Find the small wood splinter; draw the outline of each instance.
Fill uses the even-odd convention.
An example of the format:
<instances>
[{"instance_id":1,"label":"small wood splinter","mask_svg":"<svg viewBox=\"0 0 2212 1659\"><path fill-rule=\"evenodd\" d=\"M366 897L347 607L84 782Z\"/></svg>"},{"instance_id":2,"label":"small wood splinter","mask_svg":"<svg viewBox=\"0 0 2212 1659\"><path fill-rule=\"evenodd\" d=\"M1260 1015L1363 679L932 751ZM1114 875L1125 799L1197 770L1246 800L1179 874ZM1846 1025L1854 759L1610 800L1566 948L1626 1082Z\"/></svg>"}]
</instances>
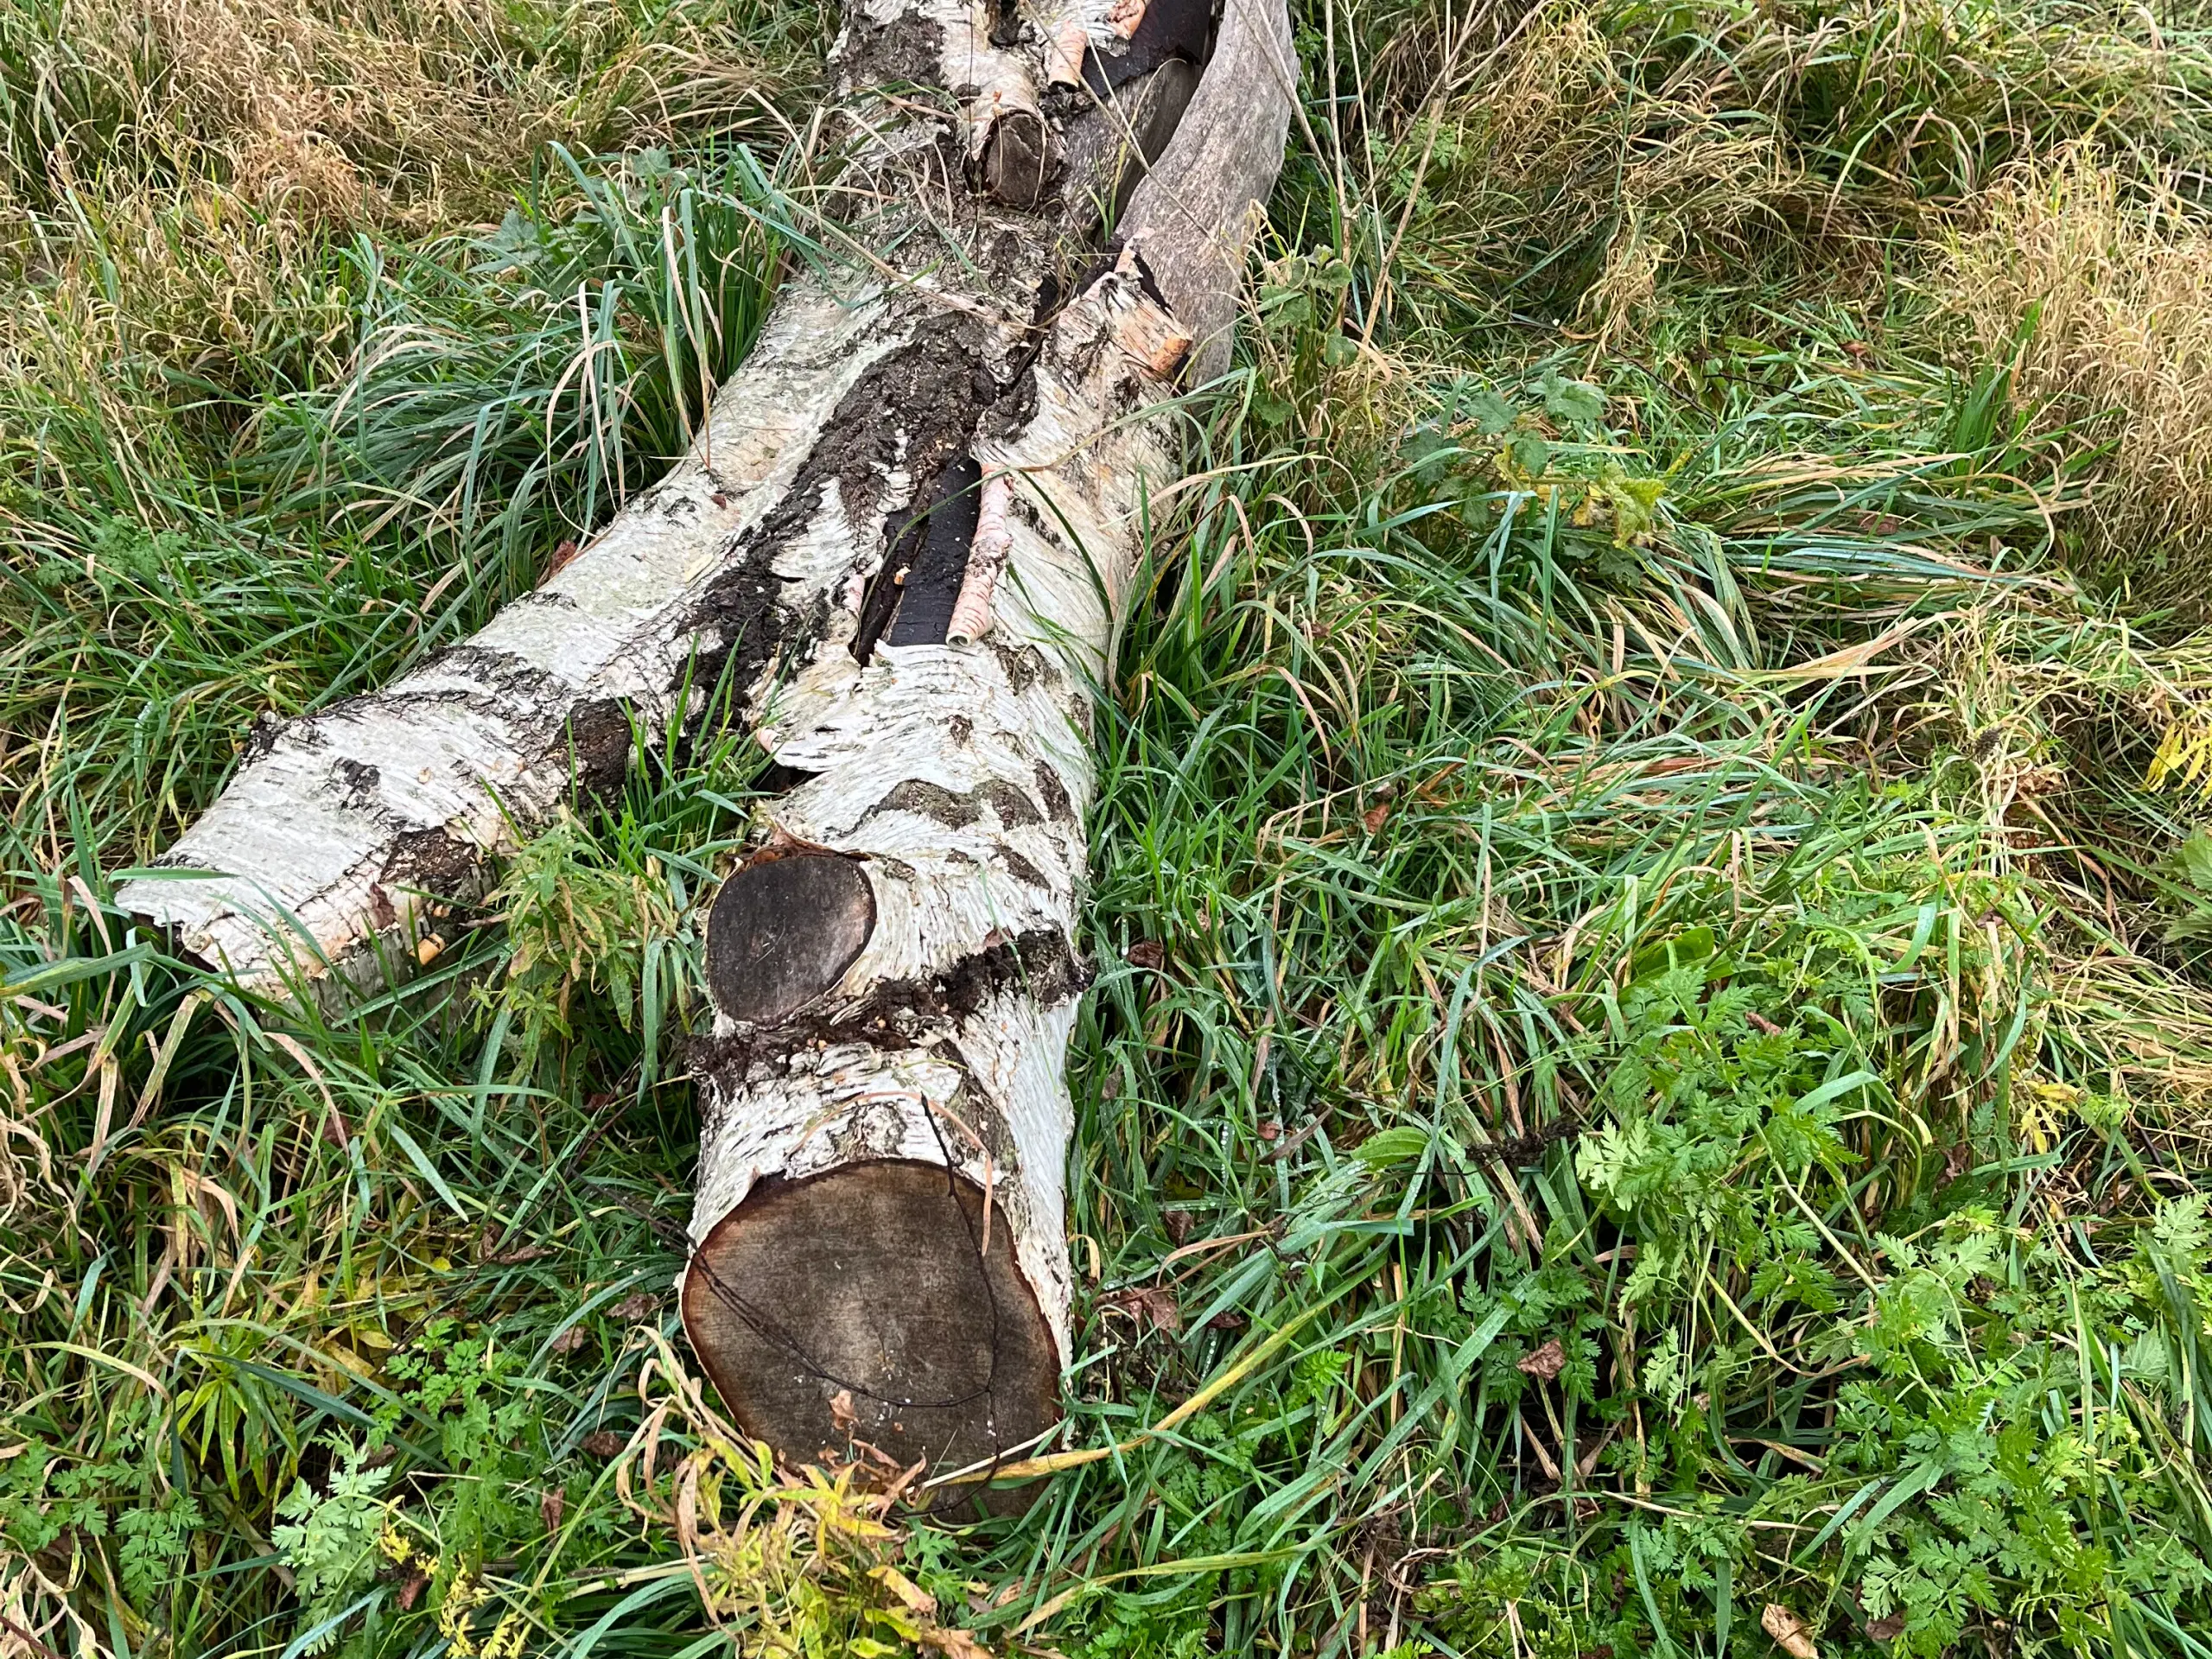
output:
<instances>
[{"instance_id":1,"label":"small wood splinter","mask_svg":"<svg viewBox=\"0 0 2212 1659\"><path fill-rule=\"evenodd\" d=\"M1047 48L1046 59L1048 78L1052 84L1070 88L1084 85L1084 65L1089 41L1082 19L1073 16L1062 23Z\"/></svg>"},{"instance_id":2,"label":"small wood splinter","mask_svg":"<svg viewBox=\"0 0 2212 1659\"><path fill-rule=\"evenodd\" d=\"M1000 472L990 476L982 486L978 522L965 574L945 638L948 645L972 644L988 631L991 623L991 603L995 586L1010 555L1013 537L1007 524L1012 493L1009 475Z\"/></svg>"},{"instance_id":3,"label":"small wood splinter","mask_svg":"<svg viewBox=\"0 0 2212 1659\"><path fill-rule=\"evenodd\" d=\"M1109 12L1109 24L1115 33L1123 40L1133 39L1141 23L1147 10L1147 0L1115 0Z\"/></svg>"}]
</instances>

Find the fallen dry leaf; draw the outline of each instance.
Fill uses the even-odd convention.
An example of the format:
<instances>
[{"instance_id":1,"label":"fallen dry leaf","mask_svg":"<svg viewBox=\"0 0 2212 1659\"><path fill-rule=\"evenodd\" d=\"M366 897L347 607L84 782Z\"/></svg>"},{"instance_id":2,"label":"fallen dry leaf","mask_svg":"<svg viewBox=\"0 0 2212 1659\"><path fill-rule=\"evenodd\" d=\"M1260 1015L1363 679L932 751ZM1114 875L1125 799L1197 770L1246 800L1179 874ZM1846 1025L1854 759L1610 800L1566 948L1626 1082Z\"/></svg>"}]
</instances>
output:
<instances>
[{"instance_id":1,"label":"fallen dry leaf","mask_svg":"<svg viewBox=\"0 0 2212 1659\"><path fill-rule=\"evenodd\" d=\"M1132 1287L1109 1294L1101 1300L1159 1329L1173 1333L1179 1332L1184 1325L1179 1303L1172 1292L1163 1287Z\"/></svg>"},{"instance_id":2,"label":"fallen dry leaf","mask_svg":"<svg viewBox=\"0 0 2212 1659\"><path fill-rule=\"evenodd\" d=\"M1890 1642L1903 1633L1906 1623L1902 1615L1893 1613L1871 1620L1865 1626L1866 1634L1872 1640L1882 1643Z\"/></svg>"},{"instance_id":3,"label":"fallen dry leaf","mask_svg":"<svg viewBox=\"0 0 2212 1659\"><path fill-rule=\"evenodd\" d=\"M1789 1609L1779 1604L1768 1604L1764 1608L1761 1621L1763 1630L1793 1659L1819 1659L1818 1649L1808 1626Z\"/></svg>"},{"instance_id":4,"label":"fallen dry leaf","mask_svg":"<svg viewBox=\"0 0 2212 1659\"><path fill-rule=\"evenodd\" d=\"M870 1575L887 1588L912 1612L923 1618L932 1618L938 1611L938 1599L922 1589L894 1567L885 1564L871 1569Z\"/></svg>"},{"instance_id":5,"label":"fallen dry leaf","mask_svg":"<svg viewBox=\"0 0 2212 1659\"><path fill-rule=\"evenodd\" d=\"M1188 1238L1193 1228L1194 1219L1190 1211L1173 1207L1162 1213L1162 1225L1173 1244L1180 1245Z\"/></svg>"},{"instance_id":6,"label":"fallen dry leaf","mask_svg":"<svg viewBox=\"0 0 2212 1659\"><path fill-rule=\"evenodd\" d=\"M487 1233L480 1236L478 1244L479 1259L487 1264L501 1266L522 1264L545 1258L555 1253L550 1247L535 1243L508 1244L507 1236L504 1231L497 1238Z\"/></svg>"},{"instance_id":7,"label":"fallen dry leaf","mask_svg":"<svg viewBox=\"0 0 2212 1659\"><path fill-rule=\"evenodd\" d=\"M947 1659L993 1659L990 1650L974 1637L964 1631L925 1625L918 1632L920 1641L945 1655Z\"/></svg>"},{"instance_id":8,"label":"fallen dry leaf","mask_svg":"<svg viewBox=\"0 0 2212 1659\"><path fill-rule=\"evenodd\" d=\"M1363 814L1362 821L1367 834L1371 835L1379 833L1386 823L1389 810L1389 803L1383 802L1376 804Z\"/></svg>"},{"instance_id":9,"label":"fallen dry leaf","mask_svg":"<svg viewBox=\"0 0 2212 1659\"><path fill-rule=\"evenodd\" d=\"M539 1506L542 1522L546 1531L550 1534L558 1531L565 1510L565 1491L559 1488L551 1488L542 1493Z\"/></svg>"},{"instance_id":10,"label":"fallen dry leaf","mask_svg":"<svg viewBox=\"0 0 2212 1659\"><path fill-rule=\"evenodd\" d=\"M612 1430L601 1429L585 1436L580 1444L581 1449L589 1455L605 1461L610 1461L620 1455L627 1445L627 1438Z\"/></svg>"},{"instance_id":11,"label":"fallen dry leaf","mask_svg":"<svg viewBox=\"0 0 2212 1659\"><path fill-rule=\"evenodd\" d=\"M1516 1368L1524 1374L1545 1381L1554 1380L1560 1375L1566 1363L1561 1343L1554 1338L1519 1361Z\"/></svg>"},{"instance_id":12,"label":"fallen dry leaf","mask_svg":"<svg viewBox=\"0 0 2212 1659\"><path fill-rule=\"evenodd\" d=\"M613 1304L608 1310L609 1316L626 1323L634 1323L649 1318L658 1312L660 1305L658 1297L646 1291L639 1291Z\"/></svg>"},{"instance_id":13,"label":"fallen dry leaf","mask_svg":"<svg viewBox=\"0 0 2212 1659\"><path fill-rule=\"evenodd\" d=\"M828 1404L834 1425L840 1433L850 1435L858 1426L850 1389L841 1389L829 1399Z\"/></svg>"},{"instance_id":14,"label":"fallen dry leaf","mask_svg":"<svg viewBox=\"0 0 2212 1659\"><path fill-rule=\"evenodd\" d=\"M586 1339L585 1333L580 1325L570 1325L554 1337L549 1345L550 1351L563 1356L574 1353L582 1346Z\"/></svg>"},{"instance_id":15,"label":"fallen dry leaf","mask_svg":"<svg viewBox=\"0 0 2212 1659\"><path fill-rule=\"evenodd\" d=\"M1156 940L1145 939L1132 944L1125 954L1125 959L1132 965L1147 969L1157 969L1163 964L1165 957L1164 947Z\"/></svg>"},{"instance_id":16,"label":"fallen dry leaf","mask_svg":"<svg viewBox=\"0 0 2212 1659\"><path fill-rule=\"evenodd\" d=\"M410 1573L396 1595L395 1603L399 1611L405 1612L411 1610L429 1582L428 1575L417 1571Z\"/></svg>"}]
</instances>

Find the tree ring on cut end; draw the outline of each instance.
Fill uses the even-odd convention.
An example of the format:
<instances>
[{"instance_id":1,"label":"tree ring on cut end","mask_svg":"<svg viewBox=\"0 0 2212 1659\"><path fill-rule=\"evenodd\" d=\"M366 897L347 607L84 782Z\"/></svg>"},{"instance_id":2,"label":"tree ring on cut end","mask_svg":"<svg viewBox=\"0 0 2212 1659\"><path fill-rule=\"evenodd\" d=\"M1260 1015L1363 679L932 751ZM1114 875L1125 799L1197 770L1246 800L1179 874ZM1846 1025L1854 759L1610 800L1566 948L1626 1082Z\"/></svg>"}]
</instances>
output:
<instances>
[{"instance_id":1,"label":"tree ring on cut end","mask_svg":"<svg viewBox=\"0 0 2212 1659\"><path fill-rule=\"evenodd\" d=\"M858 860L828 851L785 852L754 858L728 878L709 912L706 969L716 1007L733 1020L763 1026L780 1024L834 988L865 946L875 924L875 905L870 884Z\"/></svg>"},{"instance_id":2,"label":"tree ring on cut end","mask_svg":"<svg viewBox=\"0 0 2212 1659\"><path fill-rule=\"evenodd\" d=\"M889 1159L848 1164L798 1180L766 1178L706 1236L686 1269L681 1297L686 1333L738 1426L795 1464L853 1458L862 1445L876 1447L903 1468L919 1460L939 1471L1027 1454L1020 1449L1058 1420L1058 1357L1049 1325L1018 1264L1007 1216L994 1216L985 1259L982 1193L974 1182L937 1164ZM978 1498L996 1513L1027 1507L1038 1485L986 1493L981 1485L943 1489L944 1508L969 1513Z\"/></svg>"}]
</instances>

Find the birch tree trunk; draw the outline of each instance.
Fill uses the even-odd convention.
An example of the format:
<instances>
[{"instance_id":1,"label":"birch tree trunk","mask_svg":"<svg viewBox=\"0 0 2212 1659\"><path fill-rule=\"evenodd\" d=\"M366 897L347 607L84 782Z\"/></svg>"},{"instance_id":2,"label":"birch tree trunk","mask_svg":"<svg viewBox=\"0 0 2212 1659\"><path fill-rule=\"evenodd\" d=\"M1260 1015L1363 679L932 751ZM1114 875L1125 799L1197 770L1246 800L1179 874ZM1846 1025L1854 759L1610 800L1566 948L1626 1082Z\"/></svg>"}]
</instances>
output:
<instances>
[{"instance_id":1,"label":"birch tree trunk","mask_svg":"<svg viewBox=\"0 0 2212 1659\"><path fill-rule=\"evenodd\" d=\"M762 806L757 849L728 878L709 915L707 969L718 1018L692 1056L703 1110L691 1259L679 1286L690 1339L740 1423L795 1459L870 1444L905 1464L1006 1457L1051 1425L1070 1339L1063 1173L1071 1118L1063 1063L1084 973L1073 942L1085 873L1090 688L1102 680L1151 498L1178 472L1164 401L1224 366L1247 245L1281 159L1296 73L1282 0L1099 1L855 0L832 56L836 138L847 157L821 216L831 261L791 283L687 458L533 594L400 682L270 734L208 813L162 860L181 875L129 883L119 899L248 981L367 984L413 958L437 906L480 894L508 836L545 822L573 790L619 783L633 731L664 728L684 686L732 675L788 788Z\"/></svg>"}]
</instances>

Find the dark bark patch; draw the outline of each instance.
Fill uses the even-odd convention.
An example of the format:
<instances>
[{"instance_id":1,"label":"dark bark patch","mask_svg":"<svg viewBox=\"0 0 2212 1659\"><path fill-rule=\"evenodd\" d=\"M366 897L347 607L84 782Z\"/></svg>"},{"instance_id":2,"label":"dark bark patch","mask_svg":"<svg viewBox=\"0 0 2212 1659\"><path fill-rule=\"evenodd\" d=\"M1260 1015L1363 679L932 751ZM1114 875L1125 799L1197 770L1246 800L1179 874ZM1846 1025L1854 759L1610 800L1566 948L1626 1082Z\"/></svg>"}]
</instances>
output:
<instances>
[{"instance_id":1,"label":"dark bark patch","mask_svg":"<svg viewBox=\"0 0 2212 1659\"><path fill-rule=\"evenodd\" d=\"M727 677L740 702L775 658L786 637L796 630L796 620L779 603L780 583L757 558L742 560L708 585L690 620L691 628L714 643L701 653L692 683L703 692L717 685ZM717 701L709 694L693 696L694 704L702 709Z\"/></svg>"},{"instance_id":2,"label":"dark bark patch","mask_svg":"<svg viewBox=\"0 0 2212 1659\"><path fill-rule=\"evenodd\" d=\"M996 849L998 857L1008 871L1019 880L1033 888L1045 889L1051 886L1046 877L1027 859L1011 848L1001 845Z\"/></svg>"},{"instance_id":3,"label":"dark bark patch","mask_svg":"<svg viewBox=\"0 0 2212 1659\"><path fill-rule=\"evenodd\" d=\"M397 836L379 877L381 885L447 900L471 896L480 881L482 868L481 854L473 843L454 836L441 828L404 833Z\"/></svg>"},{"instance_id":4,"label":"dark bark patch","mask_svg":"<svg viewBox=\"0 0 2212 1659\"><path fill-rule=\"evenodd\" d=\"M981 320L963 313L925 315L916 324L907 344L877 361L848 393L810 454L787 500L798 508L798 523L776 528L777 513L764 526L763 544L775 547L804 529L819 498L821 480L835 478L847 513L858 517L880 499L885 474L899 465L923 488L969 447L981 410L997 396L997 385L986 362L987 331ZM893 509L901 519L907 509Z\"/></svg>"},{"instance_id":5,"label":"dark bark patch","mask_svg":"<svg viewBox=\"0 0 2212 1659\"><path fill-rule=\"evenodd\" d=\"M375 804L381 778L379 767L341 755L333 764L334 780L348 810L359 811L372 809Z\"/></svg>"},{"instance_id":6,"label":"dark bark patch","mask_svg":"<svg viewBox=\"0 0 2212 1659\"><path fill-rule=\"evenodd\" d=\"M791 1052L819 1044L864 1042L880 1049L911 1049L922 1036L969 1019L995 996L1018 988L1042 1007L1052 1007L1081 993L1090 982L1088 971L1063 934L1052 928L1035 929L963 957L938 976L885 982L855 1005L831 1014L804 1012L774 1029L696 1039L687 1047L687 1065L695 1074L721 1074L734 1092L755 1062L779 1063Z\"/></svg>"},{"instance_id":7,"label":"dark bark patch","mask_svg":"<svg viewBox=\"0 0 2212 1659\"><path fill-rule=\"evenodd\" d=\"M966 792L957 792L925 780L907 779L897 785L865 813L854 827L856 830L880 812L902 812L925 817L950 828L963 828L979 822L983 806L988 803L1003 826L1016 827L1043 823L1043 815L1034 802L1015 786L1001 779L991 779Z\"/></svg>"},{"instance_id":8,"label":"dark bark patch","mask_svg":"<svg viewBox=\"0 0 2212 1659\"><path fill-rule=\"evenodd\" d=\"M1036 764L1035 772L1039 796L1052 818L1061 823L1074 823L1076 817L1072 801L1057 772L1047 763L1040 761Z\"/></svg>"},{"instance_id":9,"label":"dark bark patch","mask_svg":"<svg viewBox=\"0 0 2212 1659\"><path fill-rule=\"evenodd\" d=\"M938 23L904 12L891 24L875 23L857 10L849 19L850 32L837 73L842 86L858 92L882 90L900 86L933 88L940 84L943 31Z\"/></svg>"},{"instance_id":10,"label":"dark bark patch","mask_svg":"<svg viewBox=\"0 0 2212 1659\"><path fill-rule=\"evenodd\" d=\"M997 397L997 385L985 362L988 332L979 319L959 314L925 315L914 325L910 340L872 365L842 399L783 499L750 534L733 570L712 585L702 600L702 620L743 627L753 643L726 656L735 683L749 690L779 649L804 631L803 621L777 613L781 585L770 572L775 553L804 533L824 501L826 486L835 486L836 501L855 523L883 499L887 477L897 467L926 488L969 449L982 410ZM912 498L895 505L884 531L893 540L912 515ZM862 635L874 646L864 611Z\"/></svg>"},{"instance_id":11,"label":"dark bark patch","mask_svg":"<svg viewBox=\"0 0 2212 1659\"><path fill-rule=\"evenodd\" d=\"M852 1458L865 1445L898 1463L959 1466L992 1458L1028 1441L1057 1419L1058 1363L1050 1328L1014 1255L1014 1230L1001 1216L986 1236L981 1189L938 1165L889 1159L851 1163L801 1180L766 1178L703 1240L686 1271L681 1300L687 1335L739 1426L794 1464ZM1021 1509L1039 1487L987 1497L994 1510Z\"/></svg>"},{"instance_id":12,"label":"dark bark patch","mask_svg":"<svg viewBox=\"0 0 2212 1659\"><path fill-rule=\"evenodd\" d=\"M577 789L588 797L603 797L620 790L626 779L632 746L632 730L627 704L618 699L598 699L578 705L571 713L565 733L568 758Z\"/></svg>"},{"instance_id":13,"label":"dark bark patch","mask_svg":"<svg viewBox=\"0 0 2212 1659\"><path fill-rule=\"evenodd\" d=\"M1044 675L1044 664L1035 648L1029 645L1012 646L994 643L992 647L1006 673L1011 690L1018 696L1037 683Z\"/></svg>"},{"instance_id":14,"label":"dark bark patch","mask_svg":"<svg viewBox=\"0 0 2212 1659\"><path fill-rule=\"evenodd\" d=\"M758 856L731 874L714 902L708 925L708 981L718 1009L734 1020L762 1027L779 1026L831 989L865 946L876 922L873 890L858 861L841 855L813 851Z\"/></svg>"}]
</instances>

